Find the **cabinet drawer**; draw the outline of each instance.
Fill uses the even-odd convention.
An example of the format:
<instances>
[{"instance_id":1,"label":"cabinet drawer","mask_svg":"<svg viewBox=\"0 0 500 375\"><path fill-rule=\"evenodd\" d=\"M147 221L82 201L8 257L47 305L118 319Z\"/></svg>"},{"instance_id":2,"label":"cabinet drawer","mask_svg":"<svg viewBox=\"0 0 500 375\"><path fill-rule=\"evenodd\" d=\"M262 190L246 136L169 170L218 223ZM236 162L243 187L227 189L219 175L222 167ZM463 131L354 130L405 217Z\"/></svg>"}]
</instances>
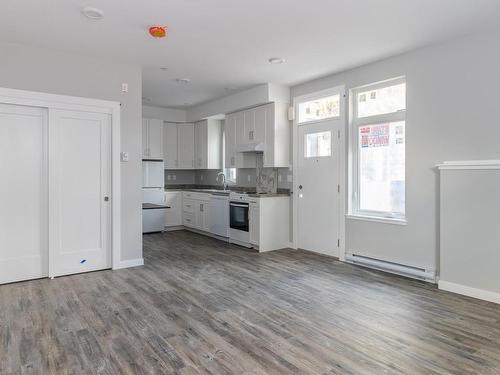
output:
<instances>
[{"instance_id":1,"label":"cabinet drawer","mask_svg":"<svg viewBox=\"0 0 500 375\"><path fill-rule=\"evenodd\" d=\"M195 218L194 214L190 213L184 212L183 217L183 225L189 227L195 227Z\"/></svg>"},{"instance_id":2,"label":"cabinet drawer","mask_svg":"<svg viewBox=\"0 0 500 375\"><path fill-rule=\"evenodd\" d=\"M183 212L188 213L193 213L195 212L196 204L197 202L193 200L189 199L184 199L183 204Z\"/></svg>"}]
</instances>

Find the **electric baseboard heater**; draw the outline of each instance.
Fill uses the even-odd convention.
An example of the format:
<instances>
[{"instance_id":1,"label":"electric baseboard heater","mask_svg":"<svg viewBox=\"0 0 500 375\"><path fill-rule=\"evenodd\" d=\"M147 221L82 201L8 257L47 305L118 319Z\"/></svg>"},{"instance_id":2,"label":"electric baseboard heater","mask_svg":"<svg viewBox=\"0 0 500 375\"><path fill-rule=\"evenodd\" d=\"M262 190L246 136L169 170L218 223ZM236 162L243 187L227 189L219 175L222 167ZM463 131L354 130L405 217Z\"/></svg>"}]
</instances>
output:
<instances>
[{"instance_id":1,"label":"electric baseboard heater","mask_svg":"<svg viewBox=\"0 0 500 375\"><path fill-rule=\"evenodd\" d=\"M345 260L350 263L378 270L418 279L434 283L436 280L435 272L424 269L381 260L354 254L346 254Z\"/></svg>"}]
</instances>

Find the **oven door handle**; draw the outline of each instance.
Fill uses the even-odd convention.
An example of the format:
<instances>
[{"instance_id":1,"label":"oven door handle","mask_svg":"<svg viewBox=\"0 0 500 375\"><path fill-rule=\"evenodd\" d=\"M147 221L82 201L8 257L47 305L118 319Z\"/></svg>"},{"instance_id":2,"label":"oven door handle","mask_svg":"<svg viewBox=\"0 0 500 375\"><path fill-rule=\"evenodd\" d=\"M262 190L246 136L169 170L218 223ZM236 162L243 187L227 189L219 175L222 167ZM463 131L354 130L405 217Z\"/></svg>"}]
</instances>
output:
<instances>
[{"instance_id":1,"label":"oven door handle","mask_svg":"<svg viewBox=\"0 0 500 375\"><path fill-rule=\"evenodd\" d=\"M249 204L240 204L230 203L230 206L237 207L248 208L249 206Z\"/></svg>"}]
</instances>

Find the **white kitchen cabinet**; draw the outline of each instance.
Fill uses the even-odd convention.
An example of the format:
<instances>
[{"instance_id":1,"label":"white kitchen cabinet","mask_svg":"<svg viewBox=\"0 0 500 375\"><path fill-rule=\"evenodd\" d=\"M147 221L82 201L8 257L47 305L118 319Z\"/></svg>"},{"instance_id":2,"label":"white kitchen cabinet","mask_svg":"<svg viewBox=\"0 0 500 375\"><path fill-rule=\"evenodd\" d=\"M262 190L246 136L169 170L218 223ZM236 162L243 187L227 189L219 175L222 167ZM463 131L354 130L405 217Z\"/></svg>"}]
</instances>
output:
<instances>
[{"instance_id":1,"label":"white kitchen cabinet","mask_svg":"<svg viewBox=\"0 0 500 375\"><path fill-rule=\"evenodd\" d=\"M251 199L249 202L249 224L250 244L259 246L260 230L260 220L259 203L259 199Z\"/></svg>"},{"instance_id":2,"label":"white kitchen cabinet","mask_svg":"<svg viewBox=\"0 0 500 375\"><path fill-rule=\"evenodd\" d=\"M195 145L195 169L222 169L222 135L221 122L217 120L204 120L195 123L194 139Z\"/></svg>"},{"instance_id":3,"label":"white kitchen cabinet","mask_svg":"<svg viewBox=\"0 0 500 375\"><path fill-rule=\"evenodd\" d=\"M194 124L190 123L184 124L179 124L177 128L178 140L178 169L195 169L194 133Z\"/></svg>"},{"instance_id":4,"label":"white kitchen cabinet","mask_svg":"<svg viewBox=\"0 0 500 375\"><path fill-rule=\"evenodd\" d=\"M290 167L290 122L288 119L288 103L270 103L262 107L265 112L266 119L265 124L265 144L263 166L266 167Z\"/></svg>"},{"instance_id":5,"label":"white kitchen cabinet","mask_svg":"<svg viewBox=\"0 0 500 375\"><path fill-rule=\"evenodd\" d=\"M177 130L178 124L174 123L170 123L166 122L163 129L163 145L164 161L164 165L165 169L176 169L178 166L178 132Z\"/></svg>"},{"instance_id":6,"label":"white kitchen cabinet","mask_svg":"<svg viewBox=\"0 0 500 375\"><path fill-rule=\"evenodd\" d=\"M182 216L182 192L178 191L166 191L165 194L165 205L171 208L166 208L165 227L174 227L183 225Z\"/></svg>"},{"instance_id":7,"label":"white kitchen cabinet","mask_svg":"<svg viewBox=\"0 0 500 375\"><path fill-rule=\"evenodd\" d=\"M289 167L290 163L290 123L288 120L288 104L284 103L269 103L261 106L233 113L226 116L226 168L236 167L239 168L255 168L256 152L239 152L243 150L250 150L256 147L263 149L263 159L264 167Z\"/></svg>"},{"instance_id":8,"label":"white kitchen cabinet","mask_svg":"<svg viewBox=\"0 0 500 375\"><path fill-rule=\"evenodd\" d=\"M145 159L163 160L163 121L158 119L143 119L142 124L142 158Z\"/></svg>"},{"instance_id":9,"label":"white kitchen cabinet","mask_svg":"<svg viewBox=\"0 0 500 375\"><path fill-rule=\"evenodd\" d=\"M210 232L210 199L211 195L206 193L187 192L183 192L182 205L183 225L187 227L206 232Z\"/></svg>"},{"instance_id":10,"label":"white kitchen cabinet","mask_svg":"<svg viewBox=\"0 0 500 375\"><path fill-rule=\"evenodd\" d=\"M253 247L259 250L259 252L263 252L285 248L289 246L289 196L277 196L271 197L257 198L253 197L249 199L249 228L250 242Z\"/></svg>"},{"instance_id":11,"label":"white kitchen cabinet","mask_svg":"<svg viewBox=\"0 0 500 375\"><path fill-rule=\"evenodd\" d=\"M225 168L256 168L256 153L247 153L237 152L237 146L243 142L245 129L244 126L244 112L238 112L226 115L225 128Z\"/></svg>"}]
</instances>

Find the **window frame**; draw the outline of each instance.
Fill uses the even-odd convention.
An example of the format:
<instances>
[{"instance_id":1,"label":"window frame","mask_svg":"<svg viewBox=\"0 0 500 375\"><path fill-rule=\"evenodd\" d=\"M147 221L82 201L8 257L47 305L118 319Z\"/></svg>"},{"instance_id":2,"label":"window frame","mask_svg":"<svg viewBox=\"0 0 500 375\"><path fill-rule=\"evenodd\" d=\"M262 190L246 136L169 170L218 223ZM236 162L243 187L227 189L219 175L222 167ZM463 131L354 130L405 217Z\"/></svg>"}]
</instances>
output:
<instances>
[{"instance_id":1,"label":"window frame","mask_svg":"<svg viewBox=\"0 0 500 375\"><path fill-rule=\"evenodd\" d=\"M367 91L393 86L404 83L406 84L406 77L402 76L384 81L358 87L350 90L350 141L350 150L349 155L351 168L350 169L350 186L349 213L348 218L391 223L398 224L406 224L406 157L405 161L405 213L365 210L360 209L360 178L359 155L359 128L363 126L372 125L378 125L388 123L401 122L405 122L405 156L406 154L406 122L407 100L407 91L405 97L405 109L394 112L377 115L368 116L360 118L357 117L358 105L358 94Z\"/></svg>"}]
</instances>

